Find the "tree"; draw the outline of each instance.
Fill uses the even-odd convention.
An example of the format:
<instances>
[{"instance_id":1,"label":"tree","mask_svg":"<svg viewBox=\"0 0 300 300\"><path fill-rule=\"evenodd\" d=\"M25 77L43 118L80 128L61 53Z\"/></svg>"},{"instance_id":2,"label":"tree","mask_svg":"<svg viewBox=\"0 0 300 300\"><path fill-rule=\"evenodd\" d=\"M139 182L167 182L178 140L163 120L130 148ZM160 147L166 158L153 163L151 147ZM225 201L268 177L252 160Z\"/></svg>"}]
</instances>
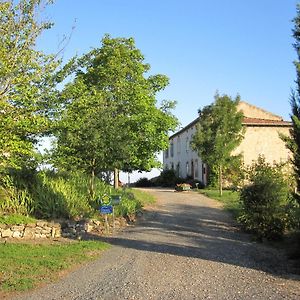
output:
<instances>
[{"instance_id":1,"label":"tree","mask_svg":"<svg viewBox=\"0 0 300 300\"><path fill-rule=\"evenodd\" d=\"M37 39L44 30L50 28L51 24L44 22L39 23L37 20L37 12L42 5L41 0L22 0L18 1L9 0L0 2L0 146L0 166L2 169L13 168L19 168L31 162L34 155L34 145L37 141L37 136L42 133L49 130L49 126L51 111L51 106L55 98L54 81L54 76L58 63L54 56L46 55L42 52L35 49Z\"/></svg>"},{"instance_id":2,"label":"tree","mask_svg":"<svg viewBox=\"0 0 300 300\"><path fill-rule=\"evenodd\" d=\"M222 181L224 168L230 165L231 161L237 159L238 157L232 155L233 150L239 145L243 137L243 128L242 126L243 114L237 111L237 106L241 98L238 96L233 100L227 95L220 96L216 94L214 103L199 110L199 120L196 131L191 143L194 150L197 151L202 160L206 162L212 170L218 174L218 178L220 195L222 195Z\"/></svg>"},{"instance_id":3,"label":"tree","mask_svg":"<svg viewBox=\"0 0 300 300\"><path fill-rule=\"evenodd\" d=\"M300 203L300 193L299 195L300 187L300 4L297 7L297 15L294 20L294 24L293 35L295 39L294 47L297 53L298 61L293 62L295 63L297 74L297 78L296 82L297 86L295 91L293 91L291 97L290 101L292 110L292 114L291 118L292 122L292 127L290 131L290 137L282 137L286 142L287 148L292 152L293 156L292 161L294 168L296 180L297 188L297 192L293 193L298 202Z\"/></svg>"},{"instance_id":4,"label":"tree","mask_svg":"<svg viewBox=\"0 0 300 300\"><path fill-rule=\"evenodd\" d=\"M57 131L57 145L54 151L54 156L58 165L67 168L77 168L83 170L91 175L91 193L93 197L93 179L95 174L105 171L112 171L116 169L129 170L148 170L158 165L156 153L168 146L168 132L175 129L177 122L176 118L170 112L175 103L170 101L164 101L161 106L157 107L156 93L168 86L168 78L163 75L157 75L146 77L145 73L149 71L150 66L144 63L144 58L139 49L137 49L132 38L112 38L107 35L102 40L102 47L94 49L79 59L73 59L67 67L75 77L73 81L67 84L62 94L64 108Z\"/></svg>"}]
</instances>

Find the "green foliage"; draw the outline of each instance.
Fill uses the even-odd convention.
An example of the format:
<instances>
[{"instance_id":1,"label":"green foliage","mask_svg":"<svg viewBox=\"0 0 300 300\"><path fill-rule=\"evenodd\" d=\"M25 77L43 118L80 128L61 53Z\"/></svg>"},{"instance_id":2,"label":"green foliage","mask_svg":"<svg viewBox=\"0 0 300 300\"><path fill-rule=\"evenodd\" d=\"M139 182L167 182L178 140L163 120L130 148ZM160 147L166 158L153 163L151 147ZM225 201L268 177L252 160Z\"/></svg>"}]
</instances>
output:
<instances>
[{"instance_id":1,"label":"green foliage","mask_svg":"<svg viewBox=\"0 0 300 300\"><path fill-rule=\"evenodd\" d=\"M240 100L238 95L233 101L229 96L225 95L221 96L217 94L215 97L215 102L199 111L199 121L197 125L197 129L191 144L194 150L198 152L198 154L208 165L215 174L218 174L220 194L222 194L222 183L223 173L226 169L229 170L231 165L237 165L240 160L239 156L233 156L232 153L242 140L243 136L243 128L242 126L243 114L237 111L237 106Z\"/></svg>"},{"instance_id":2,"label":"green foliage","mask_svg":"<svg viewBox=\"0 0 300 300\"><path fill-rule=\"evenodd\" d=\"M152 181L145 177L138 179L134 184L135 187L152 187L154 185Z\"/></svg>"},{"instance_id":3,"label":"green foliage","mask_svg":"<svg viewBox=\"0 0 300 300\"><path fill-rule=\"evenodd\" d=\"M126 217L127 216L132 215L141 210L142 206L141 202L135 198L133 194L127 194L125 197L125 194L122 198L120 205L115 206L115 215L118 216L122 216Z\"/></svg>"},{"instance_id":4,"label":"green foliage","mask_svg":"<svg viewBox=\"0 0 300 300\"><path fill-rule=\"evenodd\" d=\"M105 243L97 241L82 241L64 244L48 245L12 244L12 243L0 244L0 266L1 272L0 291L22 291L31 289L41 284L41 277L43 280L43 284L56 280L60 272L84 261L90 260L99 256L100 252L110 247Z\"/></svg>"},{"instance_id":5,"label":"green foliage","mask_svg":"<svg viewBox=\"0 0 300 300\"><path fill-rule=\"evenodd\" d=\"M49 131L51 110L55 101L55 82L54 77L56 69L59 65L54 56L46 55L40 51L36 50L36 41L38 37L45 29L49 29L52 26L48 23L37 21L37 14L41 7L41 0L24 0L16 1L8 0L0 2L0 59L1 63L0 74L0 167L2 169L11 167L20 168L23 166L31 165L35 158L34 144L36 143L38 135Z\"/></svg>"},{"instance_id":6,"label":"green foliage","mask_svg":"<svg viewBox=\"0 0 300 300\"><path fill-rule=\"evenodd\" d=\"M7 175L1 178L0 187L1 192L0 195L0 212L3 212L7 214L17 214L26 216L31 214L34 210L34 205L32 197L26 189L20 189L16 187L13 180L11 176Z\"/></svg>"},{"instance_id":7,"label":"green foliage","mask_svg":"<svg viewBox=\"0 0 300 300\"><path fill-rule=\"evenodd\" d=\"M293 194L297 200L300 205L300 193L299 195L300 187L300 6L298 3L297 8L297 15L294 19L294 25L293 34L295 41L293 46L296 51L298 59L294 63L296 68L297 76L296 82L297 86L295 91L293 91L290 100L292 112L291 120L292 122L292 128L290 131L290 136L282 136L282 138L286 143L287 148L293 153L292 162L294 167L296 183L297 183L297 192Z\"/></svg>"},{"instance_id":8,"label":"green foliage","mask_svg":"<svg viewBox=\"0 0 300 300\"><path fill-rule=\"evenodd\" d=\"M289 187L282 172L282 166L272 166L266 163L264 157L259 157L258 161L251 166L248 171L248 179L251 183L242 188L240 199L242 204L242 212L239 221L244 225L246 229L256 234L259 239L263 238L272 239L280 238L286 230L292 227L295 221L295 210L296 204L291 196L290 198Z\"/></svg>"},{"instance_id":9,"label":"green foliage","mask_svg":"<svg viewBox=\"0 0 300 300\"><path fill-rule=\"evenodd\" d=\"M148 193L137 189L126 189L122 191L121 196L121 200L120 204L115 206L114 211L115 209L115 215L117 216L121 216L125 217L131 215L133 215L142 209L143 206L149 204L154 203L154 197Z\"/></svg>"},{"instance_id":10,"label":"green foliage","mask_svg":"<svg viewBox=\"0 0 300 300\"><path fill-rule=\"evenodd\" d=\"M66 68L70 68L70 73L75 75L74 81L67 84L61 95L65 108L61 115L57 128L57 143L53 153L53 162L58 168L83 170L94 178L94 174L115 169L130 170L148 170L157 165L156 153L168 146L168 132L175 129L178 120L169 112L174 106L174 102L163 102L160 108L156 107L156 93L164 89L168 83L167 77L163 75L157 75L145 77L145 73L149 71L150 66L144 63L144 57L136 47L133 38L112 38L105 36L102 40L102 47L94 49L79 59L74 59Z\"/></svg>"},{"instance_id":11,"label":"green foliage","mask_svg":"<svg viewBox=\"0 0 300 300\"><path fill-rule=\"evenodd\" d=\"M166 187L170 187L174 188L176 184L181 183L185 180L182 179L177 177L177 176L174 170L170 169L172 170L163 170L158 178L156 179L155 184L158 186Z\"/></svg>"},{"instance_id":12,"label":"green foliage","mask_svg":"<svg viewBox=\"0 0 300 300\"><path fill-rule=\"evenodd\" d=\"M44 173L40 173L37 177L37 182L34 190L33 191L33 196L36 201L35 214L42 218L57 218L61 217L70 218L86 217L92 214L92 209L88 200L87 183L86 176L78 174L73 174L70 176L50 176Z\"/></svg>"},{"instance_id":13,"label":"green foliage","mask_svg":"<svg viewBox=\"0 0 300 300\"><path fill-rule=\"evenodd\" d=\"M24 224L35 223L36 221L36 219L32 217L28 216L21 215L17 214L11 214L7 215L0 215L0 224L9 224L13 225L20 224Z\"/></svg>"},{"instance_id":14,"label":"green foliage","mask_svg":"<svg viewBox=\"0 0 300 300\"><path fill-rule=\"evenodd\" d=\"M116 190L99 179L95 178L95 192L96 196L92 198L89 197L88 183L90 179L88 176L82 173L58 174L50 172L39 172L30 176L31 180L28 183L28 178L24 179L18 172L5 177L6 181L3 181L0 191L0 222L7 222L18 223L23 218L26 223L26 218L21 216L31 216L48 219L63 218L75 219L99 217L99 209L101 202L101 198L105 195L121 195L122 200L120 205L116 206L115 214L118 216L125 216L134 214L142 208L143 204L151 200L151 196L140 191L126 190ZM28 217L28 223L31 219Z\"/></svg>"}]
</instances>

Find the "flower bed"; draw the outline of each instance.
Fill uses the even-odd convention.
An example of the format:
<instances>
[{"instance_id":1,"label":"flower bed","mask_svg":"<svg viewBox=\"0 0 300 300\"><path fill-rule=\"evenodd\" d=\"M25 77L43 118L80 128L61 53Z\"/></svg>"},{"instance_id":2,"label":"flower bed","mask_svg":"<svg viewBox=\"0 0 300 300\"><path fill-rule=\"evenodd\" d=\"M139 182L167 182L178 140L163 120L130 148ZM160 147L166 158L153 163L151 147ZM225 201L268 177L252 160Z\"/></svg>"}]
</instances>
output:
<instances>
[{"instance_id":1,"label":"flower bed","mask_svg":"<svg viewBox=\"0 0 300 300\"><path fill-rule=\"evenodd\" d=\"M186 183L181 183L183 184L178 184L175 186L175 190L178 191L187 191L191 189L191 185Z\"/></svg>"}]
</instances>

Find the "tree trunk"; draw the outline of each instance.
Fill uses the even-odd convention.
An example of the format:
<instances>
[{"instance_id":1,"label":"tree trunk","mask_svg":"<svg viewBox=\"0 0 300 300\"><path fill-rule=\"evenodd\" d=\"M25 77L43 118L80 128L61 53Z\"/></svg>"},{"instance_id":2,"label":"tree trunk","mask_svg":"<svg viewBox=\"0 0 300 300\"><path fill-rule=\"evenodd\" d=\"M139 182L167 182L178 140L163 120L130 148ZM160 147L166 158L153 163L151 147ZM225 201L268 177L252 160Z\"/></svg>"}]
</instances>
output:
<instances>
[{"instance_id":1,"label":"tree trunk","mask_svg":"<svg viewBox=\"0 0 300 300\"><path fill-rule=\"evenodd\" d=\"M222 188L222 167L220 164L219 169L219 193L221 197L223 193Z\"/></svg>"},{"instance_id":2,"label":"tree trunk","mask_svg":"<svg viewBox=\"0 0 300 300\"><path fill-rule=\"evenodd\" d=\"M90 181L89 184L90 184L89 189L91 199L94 199L95 193L95 159L92 160L92 165Z\"/></svg>"},{"instance_id":3,"label":"tree trunk","mask_svg":"<svg viewBox=\"0 0 300 300\"><path fill-rule=\"evenodd\" d=\"M95 189L94 185L95 177L95 172L94 167L91 172L90 185L89 189L90 191L90 195L91 199L93 199L95 195Z\"/></svg>"},{"instance_id":4,"label":"tree trunk","mask_svg":"<svg viewBox=\"0 0 300 300\"><path fill-rule=\"evenodd\" d=\"M114 171L114 188L117 189L118 189L119 185L119 170L115 168Z\"/></svg>"}]
</instances>

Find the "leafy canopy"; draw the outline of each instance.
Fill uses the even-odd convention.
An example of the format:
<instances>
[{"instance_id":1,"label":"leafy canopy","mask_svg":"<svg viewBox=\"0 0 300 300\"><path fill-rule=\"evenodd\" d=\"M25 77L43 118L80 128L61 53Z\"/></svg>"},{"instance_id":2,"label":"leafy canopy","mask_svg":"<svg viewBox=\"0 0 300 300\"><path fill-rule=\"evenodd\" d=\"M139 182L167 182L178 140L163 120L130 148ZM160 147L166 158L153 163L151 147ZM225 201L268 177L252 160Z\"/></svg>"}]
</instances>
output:
<instances>
[{"instance_id":1,"label":"leafy canopy","mask_svg":"<svg viewBox=\"0 0 300 300\"><path fill-rule=\"evenodd\" d=\"M219 182L222 178L222 170L227 166L231 164L232 160L238 159L232 155L233 150L239 145L243 138L243 129L242 124L243 116L242 112L238 112L237 107L241 97L237 96L233 101L229 96L225 95L221 96L217 94L215 97L215 101L210 105L206 106L201 110L199 110L199 123L198 121L196 132L192 140L191 144L194 150L197 151L202 160L207 163L212 170L219 173Z\"/></svg>"},{"instance_id":2,"label":"leafy canopy","mask_svg":"<svg viewBox=\"0 0 300 300\"><path fill-rule=\"evenodd\" d=\"M210 167L222 165L226 165L226 163L231 156L232 152L240 143L243 137L242 122L243 118L243 114L237 111L237 106L240 100L240 96L233 100L228 95L219 96L218 93L215 97L215 102L199 111L199 121L197 125L197 129L192 141L192 145L199 155Z\"/></svg>"},{"instance_id":3,"label":"leafy canopy","mask_svg":"<svg viewBox=\"0 0 300 300\"><path fill-rule=\"evenodd\" d=\"M49 129L50 115L55 93L54 72L59 64L53 56L44 54L43 52L36 50L36 41L39 35L46 29L50 28L52 24L37 21L37 12L40 8L41 4L41 0L24 0L16 1L8 0L0 2L0 146L0 166L6 168L10 167L19 168L33 159L34 155L34 144L36 143L38 134L43 133Z\"/></svg>"},{"instance_id":4,"label":"leafy canopy","mask_svg":"<svg viewBox=\"0 0 300 300\"><path fill-rule=\"evenodd\" d=\"M294 26L293 35L295 40L294 47L297 53L298 60L294 62L296 67L297 75L296 85L297 84L296 90L292 92L290 101L292 110L292 117L291 115L292 123L292 128L290 131L291 137L283 137L286 143L288 149L292 152L293 156L292 161L294 168L295 172L298 191L300 190L300 5L297 6L297 15L294 19ZM294 193L296 198L300 204L300 197L299 193Z\"/></svg>"},{"instance_id":5,"label":"leafy canopy","mask_svg":"<svg viewBox=\"0 0 300 300\"><path fill-rule=\"evenodd\" d=\"M82 169L88 172L98 172L116 169L129 170L148 170L157 165L156 153L168 146L168 132L175 129L177 122L176 118L170 113L175 104L171 101L164 101L161 106L157 107L156 94L168 85L168 77L161 75L145 76L151 67L144 62L143 56L132 38L112 38L107 35L102 39L102 46L91 51L79 59L75 58L67 65L65 71L74 76L74 80L67 84L62 93L62 98L64 105L57 132L57 143L54 153L56 165L68 169L73 168Z\"/></svg>"}]
</instances>

